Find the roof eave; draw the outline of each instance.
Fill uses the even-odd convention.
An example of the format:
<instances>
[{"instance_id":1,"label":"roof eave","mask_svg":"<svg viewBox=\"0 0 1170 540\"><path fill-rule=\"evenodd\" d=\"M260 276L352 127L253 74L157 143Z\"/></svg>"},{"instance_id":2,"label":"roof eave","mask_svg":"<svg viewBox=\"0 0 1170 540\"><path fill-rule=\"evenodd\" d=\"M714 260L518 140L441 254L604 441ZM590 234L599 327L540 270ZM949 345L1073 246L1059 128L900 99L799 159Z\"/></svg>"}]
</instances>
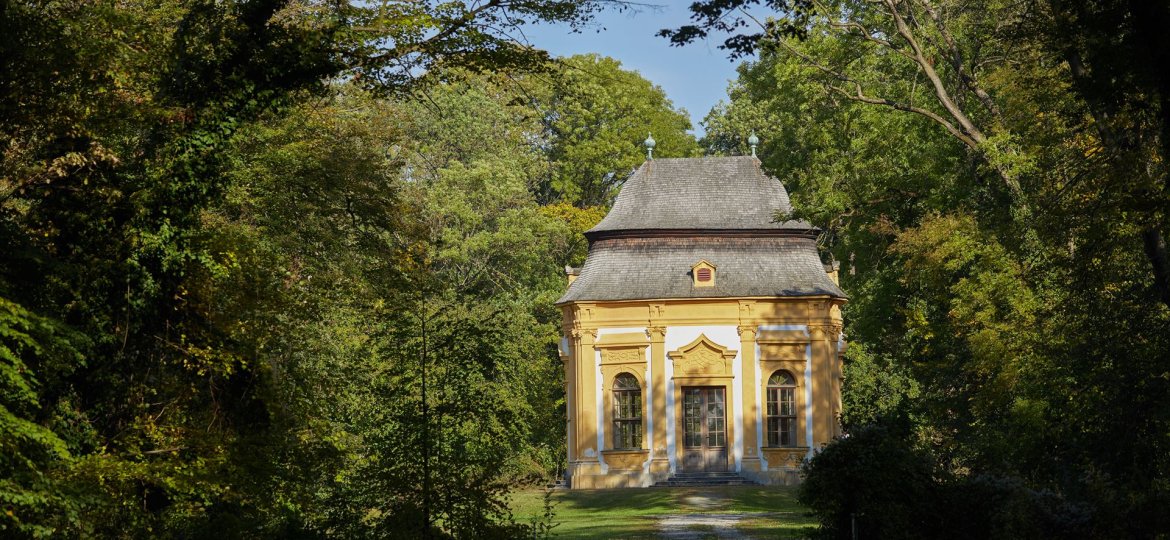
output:
<instances>
[{"instance_id":1,"label":"roof eave","mask_svg":"<svg viewBox=\"0 0 1170 540\"><path fill-rule=\"evenodd\" d=\"M821 229L814 227L800 228L770 228L748 229L630 229L590 230L585 232L584 236L590 241L612 238L636 238L708 236L721 237L793 237L815 239L819 236Z\"/></svg>"},{"instance_id":2,"label":"roof eave","mask_svg":"<svg viewBox=\"0 0 1170 540\"><path fill-rule=\"evenodd\" d=\"M675 297L665 298L661 297L645 298L610 299L581 299L559 300L553 304L558 307L578 303L638 303L653 302L731 300L735 299L744 300L787 300L794 301L822 299L829 300L837 300L847 303L850 298L845 294L840 295L821 293L816 294L775 296L721 296L699 297Z\"/></svg>"}]
</instances>

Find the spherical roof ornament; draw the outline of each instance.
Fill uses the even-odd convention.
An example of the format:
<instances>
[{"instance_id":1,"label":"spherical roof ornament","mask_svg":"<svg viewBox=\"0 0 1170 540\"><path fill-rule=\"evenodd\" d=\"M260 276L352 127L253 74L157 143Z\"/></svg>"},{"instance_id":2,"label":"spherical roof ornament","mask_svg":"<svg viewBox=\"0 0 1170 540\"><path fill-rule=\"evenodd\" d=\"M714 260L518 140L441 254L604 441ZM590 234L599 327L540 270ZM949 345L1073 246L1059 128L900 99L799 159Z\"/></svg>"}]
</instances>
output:
<instances>
[{"instance_id":1,"label":"spherical roof ornament","mask_svg":"<svg viewBox=\"0 0 1170 540\"><path fill-rule=\"evenodd\" d=\"M652 137L651 133L648 132L648 135L644 142L644 146L646 147L648 155L648 159L653 160L653 150L656 145L656 141Z\"/></svg>"},{"instance_id":2,"label":"spherical roof ornament","mask_svg":"<svg viewBox=\"0 0 1170 540\"><path fill-rule=\"evenodd\" d=\"M748 143L751 149L751 156L756 158L756 150L759 143L759 139L753 130L750 135L748 139Z\"/></svg>"}]
</instances>

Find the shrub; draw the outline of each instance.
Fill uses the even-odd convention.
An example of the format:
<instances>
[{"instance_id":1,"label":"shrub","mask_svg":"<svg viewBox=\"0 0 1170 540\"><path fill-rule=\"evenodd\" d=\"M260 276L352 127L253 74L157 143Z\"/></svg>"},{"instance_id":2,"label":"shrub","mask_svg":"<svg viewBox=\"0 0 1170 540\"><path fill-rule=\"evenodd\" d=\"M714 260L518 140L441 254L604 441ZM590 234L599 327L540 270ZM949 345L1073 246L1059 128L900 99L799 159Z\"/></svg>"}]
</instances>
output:
<instances>
[{"instance_id":1,"label":"shrub","mask_svg":"<svg viewBox=\"0 0 1170 540\"><path fill-rule=\"evenodd\" d=\"M946 538L951 540L1001 538L1008 539L1029 539L1083 538L1091 535L1092 514L1090 505L1071 502L1054 491L1031 489L1018 478L988 475L956 476L939 466L930 452L915 443L907 422L894 421L887 424L870 424L857 429L847 437L832 442L804 466L805 479L800 489L799 500L810 508L820 523L819 536L828 538L863 538L867 540Z\"/></svg>"}]
</instances>

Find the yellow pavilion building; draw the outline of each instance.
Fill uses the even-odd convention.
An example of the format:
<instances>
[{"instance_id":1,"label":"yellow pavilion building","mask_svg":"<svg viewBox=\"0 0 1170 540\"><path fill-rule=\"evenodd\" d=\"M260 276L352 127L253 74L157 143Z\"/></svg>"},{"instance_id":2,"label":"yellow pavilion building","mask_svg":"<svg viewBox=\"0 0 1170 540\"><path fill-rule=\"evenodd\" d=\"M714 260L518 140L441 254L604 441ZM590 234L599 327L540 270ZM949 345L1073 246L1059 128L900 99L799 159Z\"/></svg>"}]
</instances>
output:
<instances>
[{"instance_id":1,"label":"yellow pavilion building","mask_svg":"<svg viewBox=\"0 0 1170 540\"><path fill-rule=\"evenodd\" d=\"M801 462L839 433L842 337L840 308L847 299L837 283L836 269L822 264L816 245L818 229L802 221L774 221L777 212L791 212L789 197L781 182L764 174L755 156L649 159L625 183L608 215L585 235L590 243L588 257L581 269L567 269L570 285L557 304L562 309L564 336L559 350L566 370L568 415L568 480L571 488L643 487L697 476L732 477L765 484L795 483Z\"/></svg>"}]
</instances>

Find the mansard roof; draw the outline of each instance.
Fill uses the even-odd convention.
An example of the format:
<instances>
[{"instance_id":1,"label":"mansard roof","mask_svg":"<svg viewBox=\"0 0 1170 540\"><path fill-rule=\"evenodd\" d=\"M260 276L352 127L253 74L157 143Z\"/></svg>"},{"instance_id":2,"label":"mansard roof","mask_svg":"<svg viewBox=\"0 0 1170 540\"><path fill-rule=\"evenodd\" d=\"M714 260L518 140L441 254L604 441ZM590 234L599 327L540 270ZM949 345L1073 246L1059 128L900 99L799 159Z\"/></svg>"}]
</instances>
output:
<instances>
[{"instance_id":1,"label":"mansard roof","mask_svg":"<svg viewBox=\"0 0 1170 540\"><path fill-rule=\"evenodd\" d=\"M774 214L793 210L783 184L763 173L756 157L709 157L705 158L656 159L645 162L623 186L610 212L599 224L585 233L591 244L585 264L558 304L571 302L693 298L780 297L825 296L846 298L841 289L829 278L819 256L816 244L817 229L804 221L774 222ZM697 285L691 273L699 261L705 261L715 268L714 284Z\"/></svg>"},{"instance_id":2,"label":"mansard roof","mask_svg":"<svg viewBox=\"0 0 1170 540\"><path fill-rule=\"evenodd\" d=\"M827 296L846 298L844 292L829 278L817 252L814 239L799 237L682 237L678 238L615 238L594 242L579 276L557 304L580 301L614 301L644 299ZM695 287L690 273L696 261L705 260L718 269L714 287Z\"/></svg>"},{"instance_id":3,"label":"mansard roof","mask_svg":"<svg viewBox=\"0 0 1170 540\"><path fill-rule=\"evenodd\" d=\"M687 230L798 231L815 232L814 226L802 221L774 222L773 218L777 211L788 212L792 210L788 195L781 182L766 175L755 156L672 158L648 160L626 181L607 216L585 234L591 239L634 231L657 230Z\"/></svg>"}]
</instances>

